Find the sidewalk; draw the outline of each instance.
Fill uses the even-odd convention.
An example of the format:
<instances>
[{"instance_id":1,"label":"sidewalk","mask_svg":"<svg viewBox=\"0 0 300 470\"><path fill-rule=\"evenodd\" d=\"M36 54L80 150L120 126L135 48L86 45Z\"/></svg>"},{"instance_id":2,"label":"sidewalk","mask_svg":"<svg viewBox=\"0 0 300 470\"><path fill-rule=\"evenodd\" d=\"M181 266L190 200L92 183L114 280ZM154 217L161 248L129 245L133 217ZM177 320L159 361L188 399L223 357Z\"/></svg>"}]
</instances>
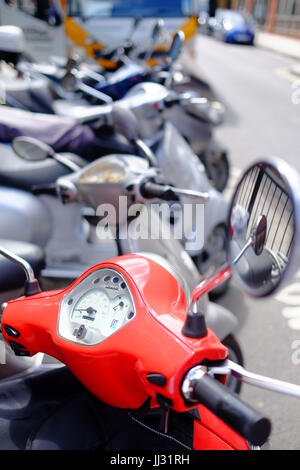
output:
<instances>
[{"instance_id":1,"label":"sidewalk","mask_svg":"<svg viewBox=\"0 0 300 470\"><path fill-rule=\"evenodd\" d=\"M256 37L256 45L259 47L271 50L280 54L288 56L292 58L300 60L300 39L297 39L270 33L264 32L257 32Z\"/></svg>"}]
</instances>

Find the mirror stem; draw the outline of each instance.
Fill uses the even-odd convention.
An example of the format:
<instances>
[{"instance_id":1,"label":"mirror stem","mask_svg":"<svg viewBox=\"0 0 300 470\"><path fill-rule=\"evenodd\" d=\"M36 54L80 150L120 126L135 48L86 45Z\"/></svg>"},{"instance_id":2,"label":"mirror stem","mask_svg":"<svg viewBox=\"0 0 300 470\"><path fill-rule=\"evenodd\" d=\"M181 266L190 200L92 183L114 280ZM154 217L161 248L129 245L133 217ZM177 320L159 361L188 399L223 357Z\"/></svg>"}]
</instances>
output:
<instances>
[{"instance_id":1,"label":"mirror stem","mask_svg":"<svg viewBox=\"0 0 300 470\"><path fill-rule=\"evenodd\" d=\"M16 255L10 251L2 247L0 247L0 253L8 259L17 264L21 266L25 272L27 280L31 281L35 280L35 276L32 268L29 263L25 260Z\"/></svg>"},{"instance_id":2,"label":"mirror stem","mask_svg":"<svg viewBox=\"0 0 300 470\"><path fill-rule=\"evenodd\" d=\"M78 165L67 157L64 156L59 154L54 154L53 153L52 158L72 172L76 172L81 169L79 165Z\"/></svg>"},{"instance_id":3,"label":"mirror stem","mask_svg":"<svg viewBox=\"0 0 300 470\"><path fill-rule=\"evenodd\" d=\"M194 289L192 293L190 307L191 311L194 303L197 303L200 297L208 293L231 277L231 269L229 264L225 264L217 273L201 281L199 285Z\"/></svg>"},{"instance_id":4,"label":"mirror stem","mask_svg":"<svg viewBox=\"0 0 300 470\"><path fill-rule=\"evenodd\" d=\"M146 145L144 141L140 139L136 139L134 142L134 144L137 148L148 161L149 163L152 167L156 167L158 164L157 159L155 155L149 147L150 146Z\"/></svg>"},{"instance_id":5,"label":"mirror stem","mask_svg":"<svg viewBox=\"0 0 300 470\"><path fill-rule=\"evenodd\" d=\"M251 236L240 252L234 259L232 262L233 265L235 265L240 259L243 255L253 243L252 238Z\"/></svg>"},{"instance_id":6,"label":"mirror stem","mask_svg":"<svg viewBox=\"0 0 300 470\"><path fill-rule=\"evenodd\" d=\"M38 281L35 277L34 272L31 266L27 261L15 254L9 250L5 249L4 247L0 247L0 253L8 259L23 268L26 275L26 279L24 287L24 292L25 296L35 295L41 291Z\"/></svg>"}]
</instances>

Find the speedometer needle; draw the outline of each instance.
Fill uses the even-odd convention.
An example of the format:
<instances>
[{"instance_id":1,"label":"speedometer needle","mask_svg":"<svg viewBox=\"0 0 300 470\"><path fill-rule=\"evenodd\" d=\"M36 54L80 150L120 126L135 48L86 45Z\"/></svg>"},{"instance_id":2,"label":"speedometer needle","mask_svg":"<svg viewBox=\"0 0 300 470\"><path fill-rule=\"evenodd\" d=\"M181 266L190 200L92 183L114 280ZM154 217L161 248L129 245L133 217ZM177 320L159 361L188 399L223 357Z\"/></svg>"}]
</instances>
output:
<instances>
[{"instance_id":1,"label":"speedometer needle","mask_svg":"<svg viewBox=\"0 0 300 470\"><path fill-rule=\"evenodd\" d=\"M124 306L124 302L122 301L114 307L113 306L113 310L116 310Z\"/></svg>"},{"instance_id":2,"label":"speedometer needle","mask_svg":"<svg viewBox=\"0 0 300 470\"><path fill-rule=\"evenodd\" d=\"M93 314L98 312L97 311L91 307L89 307L85 309L81 309L77 308L76 311L81 311L79 312L85 311L89 314Z\"/></svg>"}]
</instances>

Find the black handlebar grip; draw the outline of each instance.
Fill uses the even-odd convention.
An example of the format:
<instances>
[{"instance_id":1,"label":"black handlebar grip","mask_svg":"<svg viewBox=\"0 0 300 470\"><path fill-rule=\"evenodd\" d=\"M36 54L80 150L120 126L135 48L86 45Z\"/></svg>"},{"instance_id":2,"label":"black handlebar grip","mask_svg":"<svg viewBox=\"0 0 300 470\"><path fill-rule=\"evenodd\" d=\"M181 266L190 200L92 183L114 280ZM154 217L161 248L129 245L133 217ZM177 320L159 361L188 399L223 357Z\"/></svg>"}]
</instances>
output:
<instances>
[{"instance_id":1,"label":"black handlebar grip","mask_svg":"<svg viewBox=\"0 0 300 470\"><path fill-rule=\"evenodd\" d=\"M57 196L57 189L56 184L46 184L44 185L37 185L32 187L31 192L35 195L46 195Z\"/></svg>"},{"instance_id":2,"label":"black handlebar grip","mask_svg":"<svg viewBox=\"0 0 300 470\"><path fill-rule=\"evenodd\" d=\"M141 185L140 191L142 196L147 199L156 198L162 199L168 201L178 201L178 199L177 195L175 195L170 186L154 183L150 181L147 181Z\"/></svg>"},{"instance_id":3,"label":"black handlebar grip","mask_svg":"<svg viewBox=\"0 0 300 470\"><path fill-rule=\"evenodd\" d=\"M257 411L244 402L235 394L215 379L205 374L202 378L197 381L194 387L194 397L202 404L210 410L223 421L252 444L256 446L260 446L266 442L271 432L271 423L269 419L263 416Z\"/></svg>"},{"instance_id":4,"label":"black handlebar grip","mask_svg":"<svg viewBox=\"0 0 300 470\"><path fill-rule=\"evenodd\" d=\"M180 104L180 98L178 97L169 97L171 98L166 98L164 101L165 106L166 108L170 108L174 106L175 105Z\"/></svg>"}]
</instances>

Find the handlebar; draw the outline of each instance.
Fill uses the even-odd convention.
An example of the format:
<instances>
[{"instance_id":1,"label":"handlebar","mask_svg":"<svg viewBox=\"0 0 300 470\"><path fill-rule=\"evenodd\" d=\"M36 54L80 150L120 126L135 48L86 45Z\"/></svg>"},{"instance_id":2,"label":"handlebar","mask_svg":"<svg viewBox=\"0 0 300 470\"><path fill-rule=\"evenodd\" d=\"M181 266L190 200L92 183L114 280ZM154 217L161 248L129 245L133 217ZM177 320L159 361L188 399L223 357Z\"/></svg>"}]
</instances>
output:
<instances>
[{"instance_id":1,"label":"handlebar","mask_svg":"<svg viewBox=\"0 0 300 470\"><path fill-rule=\"evenodd\" d=\"M141 195L146 199L158 198L161 199L168 201L178 201L179 199L174 193L171 186L167 185L160 184L149 181L148 181L144 183L143 183L140 188Z\"/></svg>"},{"instance_id":2,"label":"handlebar","mask_svg":"<svg viewBox=\"0 0 300 470\"><path fill-rule=\"evenodd\" d=\"M57 189L56 184L45 184L43 185L37 185L33 186L31 192L35 195L44 195L57 196Z\"/></svg>"},{"instance_id":3,"label":"handlebar","mask_svg":"<svg viewBox=\"0 0 300 470\"><path fill-rule=\"evenodd\" d=\"M145 198L145 199L158 198L168 201L179 201L181 197L186 197L198 200L200 202L204 202L209 199L209 193L205 193L193 190L187 189L183 189L175 187L169 185L161 184L148 180L141 184L139 189L141 196Z\"/></svg>"},{"instance_id":4,"label":"handlebar","mask_svg":"<svg viewBox=\"0 0 300 470\"><path fill-rule=\"evenodd\" d=\"M265 443L269 436L271 431L271 424L268 418L264 417L257 411L244 402L235 394L215 379L205 373L201 378L194 381L192 394L194 398L206 407L238 433L254 445L260 446Z\"/></svg>"}]
</instances>

